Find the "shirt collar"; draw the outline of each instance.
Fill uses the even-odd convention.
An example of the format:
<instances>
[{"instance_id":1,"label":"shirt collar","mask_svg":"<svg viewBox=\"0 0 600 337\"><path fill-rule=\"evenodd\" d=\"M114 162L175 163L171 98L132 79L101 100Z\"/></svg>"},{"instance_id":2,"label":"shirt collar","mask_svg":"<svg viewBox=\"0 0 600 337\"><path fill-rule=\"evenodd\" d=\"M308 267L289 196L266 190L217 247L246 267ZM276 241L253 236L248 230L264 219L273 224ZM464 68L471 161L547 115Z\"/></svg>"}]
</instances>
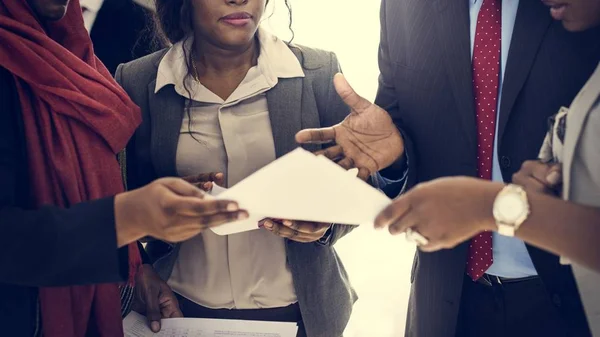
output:
<instances>
[{"instance_id":1,"label":"shirt collar","mask_svg":"<svg viewBox=\"0 0 600 337\"><path fill-rule=\"evenodd\" d=\"M258 32L258 36L260 47L260 53L257 62L257 68L267 80L272 87L277 83L279 78L289 78L304 77L305 75L301 65L298 59L290 49L287 44L263 28L259 28ZM173 85L178 89L183 88L188 72L184 47L189 51L193 41L191 37L173 45L160 62L158 69L155 90L155 94L167 85Z\"/></svg>"},{"instance_id":2,"label":"shirt collar","mask_svg":"<svg viewBox=\"0 0 600 337\"><path fill-rule=\"evenodd\" d=\"M80 0L80 7L85 8L90 11L93 12L98 13L101 8L104 2L104 0Z\"/></svg>"}]
</instances>

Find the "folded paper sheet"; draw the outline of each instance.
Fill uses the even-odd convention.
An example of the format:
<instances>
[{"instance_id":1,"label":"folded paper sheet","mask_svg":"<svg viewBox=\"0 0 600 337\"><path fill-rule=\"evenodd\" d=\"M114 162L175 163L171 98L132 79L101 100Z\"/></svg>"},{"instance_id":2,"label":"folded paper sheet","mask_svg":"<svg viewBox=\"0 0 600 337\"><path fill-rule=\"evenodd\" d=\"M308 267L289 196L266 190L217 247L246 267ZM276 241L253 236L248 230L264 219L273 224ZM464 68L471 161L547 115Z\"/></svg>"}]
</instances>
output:
<instances>
[{"instance_id":1,"label":"folded paper sheet","mask_svg":"<svg viewBox=\"0 0 600 337\"><path fill-rule=\"evenodd\" d=\"M299 148L282 157L261 169L229 189L215 188L212 194L217 198L237 201L241 207L249 212L251 218L213 228L214 232L220 235L228 235L259 228L257 222L265 218L287 219L353 225L372 224L377 214L392 201L383 193L356 177L356 170L350 173L325 157L318 156Z\"/></svg>"}]
</instances>

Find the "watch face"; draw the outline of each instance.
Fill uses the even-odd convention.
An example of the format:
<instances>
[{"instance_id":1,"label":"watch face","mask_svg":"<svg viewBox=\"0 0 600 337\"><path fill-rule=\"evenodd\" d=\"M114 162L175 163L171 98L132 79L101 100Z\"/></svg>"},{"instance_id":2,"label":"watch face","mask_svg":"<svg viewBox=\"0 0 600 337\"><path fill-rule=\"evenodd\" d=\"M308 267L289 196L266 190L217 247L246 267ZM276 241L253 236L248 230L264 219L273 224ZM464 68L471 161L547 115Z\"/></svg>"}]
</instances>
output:
<instances>
[{"instance_id":1,"label":"watch face","mask_svg":"<svg viewBox=\"0 0 600 337\"><path fill-rule=\"evenodd\" d=\"M505 194L496 200L497 204L496 206L497 214L501 219L510 223L517 221L521 217L525 211L523 201L518 195L514 194Z\"/></svg>"}]
</instances>

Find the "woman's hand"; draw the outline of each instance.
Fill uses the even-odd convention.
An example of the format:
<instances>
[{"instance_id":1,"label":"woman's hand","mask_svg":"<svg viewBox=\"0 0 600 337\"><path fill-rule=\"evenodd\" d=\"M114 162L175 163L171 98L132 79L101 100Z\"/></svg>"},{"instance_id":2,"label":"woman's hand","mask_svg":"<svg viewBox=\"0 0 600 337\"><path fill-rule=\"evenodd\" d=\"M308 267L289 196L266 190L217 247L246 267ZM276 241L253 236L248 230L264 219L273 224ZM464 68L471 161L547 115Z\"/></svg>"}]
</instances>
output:
<instances>
[{"instance_id":1,"label":"woman's hand","mask_svg":"<svg viewBox=\"0 0 600 337\"><path fill-rule=\"evenodd\" d=\"M317 153L325 156L334 161L347 170L355 167L359 169L359 177L365 181L372 174L390 166L400 158L404 152L404 141L388 112L357 94L348 83L342 74L337 74L334 79L334 83L337 93L350 108L351 112L340 124L327 128L302 130L296 136L297 142L301 144L317 143L316 144L334 143L337 144Z\"/></svg>"},{"instance_id":2,"label":"woman's hand","mask_svg":"<svg viewBox=\"0 0 600 337\"><path fill-rule=\"evenodd\" d=\"M315 242L322 238L331 226L331 224L318 223L314 222L308 222L288 220L264 219L259 223L259 227L269 231L276 235L293 241L305 243Z\"/></svg>"},{"instance_id":3,"label":"woman's hand","mask_svg":"<svg viewBox=\"0 0 600 337\"><path fill-rule=\"evenodd\" d=\"M224 186L225 177L223 173L217 172L212 172L210 173L203 173L193 176L183 177L182 179L199 188L207 192L211 192L213 187L213 183L220 186Z\"/></svg>"},{"instance_id":4,"label":"woman's hand","mask_svg":"<svg viewBox=\"0 0 600 337\"><path fill-rule=\"evenodd\" d=\"M535 161L528 161L524 162L520 170L512 176L512 182L525 188L526 190L555 196L560 195L562 187L562 164L547 164L537 160Z\"/></svg>"},{"instance_id":5,"label":"woman's hand","mask_svg":"<svg viewBox=\"0 0 600 337\"><path fill-rule=\"evenodd\" d=\"M421 184L397 199L379 214L375 223L376 228L383 228L387 227L392 235L397 235L405 232L410 229L419 233L429 241L427 245L420 245L419 248L424 251L435 251L447 248L452 248L482 232L496 230L496 225L493 216L493 204L496 196L504 186L503 184L472 178L455 177L438 179L431 182Z\"/></svg>"},{"instance_id":6,"label":"woman's hand","mask_svg":"<svg viewBox=\"0 0 600 337\"><path fill-rule=\"evenodd\" d=\"M248 212L239 209L238 204L232 201L209 199L204 191L179 178L164 178L155 181L139 189L120 194L115 197L115 219L117 231L117 241L119 247L147 236L169 242L181 242L197 235L205 229L248 217Z\"/></svg>"},{"instance_id":7,"label":"woman's hand","mask_svg":"<svg viewBox=\"0 0 600 337\"><path fill-rule=\"evenodd\" d=\"M148 320L149 325L152 331L156 333L160 331L161 327L161 319L166 318L184 317L179 307L178 301L175 295L165 281L158 276L151 265L146 264L141 266L136 276L135 296L134 301L132 306L133 310L141 314L145 314Z\"/></svg>"}]
</instances>

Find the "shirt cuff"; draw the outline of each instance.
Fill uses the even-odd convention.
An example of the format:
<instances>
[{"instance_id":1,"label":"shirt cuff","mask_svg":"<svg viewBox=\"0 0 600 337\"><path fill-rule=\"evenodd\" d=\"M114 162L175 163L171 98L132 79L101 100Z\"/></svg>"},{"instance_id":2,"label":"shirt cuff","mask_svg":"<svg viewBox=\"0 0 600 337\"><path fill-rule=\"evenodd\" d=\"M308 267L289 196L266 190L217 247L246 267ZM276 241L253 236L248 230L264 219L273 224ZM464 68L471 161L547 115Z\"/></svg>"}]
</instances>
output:
<instances>
[{"instance_id":1,"label":"shirt cuff","mask_svg":"<svg viewBox=\"0 0 600 337\"><path fill-rule=\"evenodd\" d=\"M332 240L333 234L333 227L336 225L332 223L324 235L318 240L317 239L317 244L324 246L329 246Z\"/></svg>"}]
</instances>

